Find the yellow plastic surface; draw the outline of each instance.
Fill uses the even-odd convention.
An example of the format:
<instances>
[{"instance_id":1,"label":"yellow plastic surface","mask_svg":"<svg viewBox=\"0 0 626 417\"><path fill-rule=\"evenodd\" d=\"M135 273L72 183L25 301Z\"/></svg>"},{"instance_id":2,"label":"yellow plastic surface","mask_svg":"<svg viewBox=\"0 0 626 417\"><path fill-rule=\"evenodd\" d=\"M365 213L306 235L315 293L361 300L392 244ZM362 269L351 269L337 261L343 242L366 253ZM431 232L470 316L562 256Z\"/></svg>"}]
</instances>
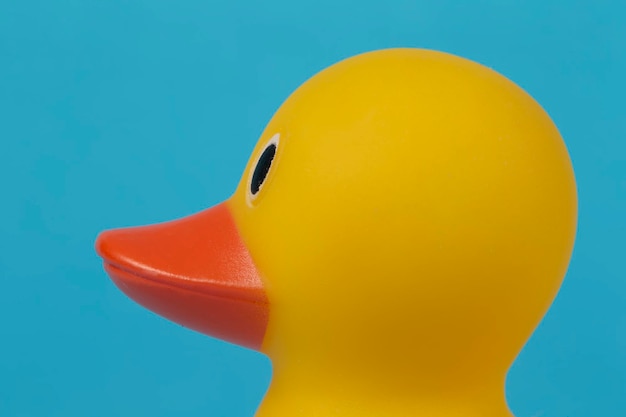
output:
<instances>
[{"instance_id":1,"label":"yellow plastic surface","mask_svg":"<svg viewBox=\"0 0 626 417\"><path fill-rule=\"evenodd\" d=\"M262 134L238 188L228 203L243 238L262 276L270 306L269 324L262 349L273 361L274 378L257 416L289 417L354 416L473 417L510 416L504 393L506 372L556 296L567 269L575 238L577 215L576 184L568 153L560 134L548 115L530 96L508 79L481 65L448 54L418 49L391 49L359 55L327 68L302 85L279 109ZM250 197L250 171L269 140L278 140L277 153L257 198Z\"/></svg>"}]
</instances>

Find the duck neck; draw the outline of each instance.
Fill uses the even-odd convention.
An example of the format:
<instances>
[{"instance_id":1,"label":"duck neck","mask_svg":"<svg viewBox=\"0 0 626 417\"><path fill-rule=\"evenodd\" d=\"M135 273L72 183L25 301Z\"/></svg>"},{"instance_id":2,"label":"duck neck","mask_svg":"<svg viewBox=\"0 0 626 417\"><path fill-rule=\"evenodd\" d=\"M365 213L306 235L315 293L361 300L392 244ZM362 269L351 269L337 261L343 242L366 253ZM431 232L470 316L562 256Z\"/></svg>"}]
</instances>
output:
<instances>
[{"instance_id":1,"label":"duck neck","mask_svg":"<svg viewBox=\"0 0 626 417\"><path fill-rule=\"evenodd\" d=\"M504 378L492 381L475 381L464 384L450 383L442 385L407 378L405 374L385 375L355 375L347 372L340 366L329 368L310 366L295 366L283 367L275 363L272 383L255 417L316 417L335 416L339 417L398 416L427 417L513 417L506 403L504 391ZM368 365L363 364L363 371L367 371Z\"/></svg>"}]
</instances>

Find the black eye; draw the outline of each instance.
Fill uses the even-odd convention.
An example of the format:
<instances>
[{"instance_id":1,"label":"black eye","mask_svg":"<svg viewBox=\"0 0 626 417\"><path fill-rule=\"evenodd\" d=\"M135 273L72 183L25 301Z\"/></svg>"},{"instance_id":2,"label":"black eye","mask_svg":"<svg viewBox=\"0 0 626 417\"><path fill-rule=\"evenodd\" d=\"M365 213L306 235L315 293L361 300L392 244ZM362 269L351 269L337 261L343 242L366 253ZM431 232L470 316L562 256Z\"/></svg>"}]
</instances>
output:
<instances>
[{"instance_id":1,"label":"black eye","mask_svg":"<svg viewBox=\"0 0 626 417\"><path fill-rule=\"evenodd\" d=\"M259 191L262 185L266 178L276 153L277 148L276 143L270 143L264 150L259 159L253 173L250 185L250 190L252 195L256 195Z\"/></svg>"}]
</instances>

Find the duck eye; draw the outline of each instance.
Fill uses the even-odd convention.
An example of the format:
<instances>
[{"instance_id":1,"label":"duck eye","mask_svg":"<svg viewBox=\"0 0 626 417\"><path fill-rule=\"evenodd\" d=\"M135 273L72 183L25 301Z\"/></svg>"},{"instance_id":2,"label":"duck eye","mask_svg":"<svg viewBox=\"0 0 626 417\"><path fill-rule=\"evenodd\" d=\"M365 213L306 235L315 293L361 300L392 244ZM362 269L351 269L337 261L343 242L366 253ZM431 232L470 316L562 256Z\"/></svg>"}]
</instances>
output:
<instances>
[{"instance_id":1,"label":"duck eye","mask_svg":"<svg viewBox=\"0 0 626 417\"><path fill-rule=\"evenodd\" d=\"M266 179L276 154L278 142L278 135L275 135L266 146L258 159L250 181L250 191L252 196L255 196L260 190Z\"/></svg>"},{"instance_id":2,"label":"duck eye","mask_svg":"<svg viewBox=\"0 0 626 417\"><path fill-rule=\"evenodd\" d=\"M251 182L251 191L253 195L258 192L266 177L268 173L276 152L276 145L272 143L265 148L258 161L253 174Z\"/></svg>"}]
</instances>

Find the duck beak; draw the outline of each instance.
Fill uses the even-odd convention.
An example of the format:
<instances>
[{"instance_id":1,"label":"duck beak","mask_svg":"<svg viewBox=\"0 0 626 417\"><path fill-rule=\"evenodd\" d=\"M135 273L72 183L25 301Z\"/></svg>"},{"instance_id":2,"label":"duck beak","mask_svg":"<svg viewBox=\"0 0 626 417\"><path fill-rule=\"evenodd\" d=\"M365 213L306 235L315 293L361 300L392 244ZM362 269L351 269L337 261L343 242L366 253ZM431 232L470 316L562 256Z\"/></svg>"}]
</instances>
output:
<instances>
[{"instance_id":1,"label":"duck beak","mask_svg":"<svg viewBox=\"0 0 626 417\"><path fill-rule=\"evenodd\" d=\"M253 349L260 349L263 340L268 319L268 303L260 276L240 236L227 204L223 203L204 211L181 219L161 224L112 230L101 233L96 240L96 250L103 259L106 272L118 287L135 302L170 320L196 331Z\"/></svg>"}]
</instances>

